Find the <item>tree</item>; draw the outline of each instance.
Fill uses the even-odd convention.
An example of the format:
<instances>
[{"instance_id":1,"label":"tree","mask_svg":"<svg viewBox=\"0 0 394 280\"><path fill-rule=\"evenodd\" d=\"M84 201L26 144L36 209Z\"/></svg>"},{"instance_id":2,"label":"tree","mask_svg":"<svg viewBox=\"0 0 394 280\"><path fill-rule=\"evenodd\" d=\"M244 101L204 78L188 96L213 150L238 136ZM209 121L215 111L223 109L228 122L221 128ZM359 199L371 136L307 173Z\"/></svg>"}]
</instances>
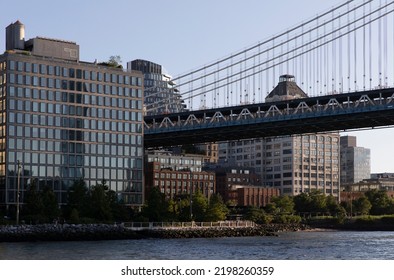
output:
<instances>
[{"instance_id":1,"label":"tree","mask_svg":"<svg viewBox=\"0 0 394 280\"><path fill-rule=\"evenodd\" d=\"M253 206L252 206L247 209L247 210L244 217L245 217L246 220L249 220L259 224L267 224L271 222L272 220L272 216L266 214L264 210Z\"/></svg>"},{"instance_id":2,"label":"tree","mask_svg":"<svg viewBox=\"0 0 394 280\"><path fill-rule=\"evenodd\" d=\"M42 198L36 184L34 180L30 186L29 186L25 195L25 203L23 209L23 215L25 219L29 221L34 223L38 222L43 221L44 217L42 213L43 213L43 207Z\"/></svg>"},{"instance_id":3,"label":"tree","mask_svg":"<svg viewBox=\"0 0 394 280\"><path fill-rule=\"evenodd\" d=\"M357 199L358 200L353 201L353 212L358 213L359 213L362 215L368 215L372 207L372 205L368 199L367 197L363 196Z\"/></svg>"},{"instance_id":4,"label":"tree","mask_svg":"<svg viewBox=\"0 0 394 280\"><path fill-rule=\"evenodd\" d=\"M298 213L306 213L310 212L310 209L311 199L307 192L306 194L305 192L298 195L293 198L295 211Z\"/></svg>"},{"instance_id":5,"label":"tree","mask_svg":"<svg viewBox=\"0 0 394 280\"><path fill-rule=\"evenodd\" d=\"M104 180L102 183L92 187L90 192L91 210L91 217L98 220L99 221L105 222L112 221L112 217L113 218L109 200L107 196L108 189L109 189Z\"/></svg>"},{"instance_id":6,"label":"tree","mask_svg":"<svg viewBox=\"0 0 394 280\"><path fill-rule=\"evenodd\" d=\"M42 214L45 218L47 222L52 222L53 220L58 218L60 214L60 211L57 199L55 194L53 191L53 189L48 186L44 186L43 190L41 193L41 198L43 207L42 208Z\"/></svg>"},{"instance_id":7,"label":"tree","mask_svg":"<svg viewBox=\"0 0 394 280\"><path fill-rule=\"evenodd\" d=\"M206 212L207 211L208 203L207 198L203 195L201 191L198 190L193 194L192 205L193 220L198 221L204 221Z\"/></svg>"},{"instance_id":8,"label":"tree","mask_svg":"<svg viewBox=\"0 0 394 280\"><path fill-rule=\"evenodd\" d=\"M121 57L118 55L113 55L112 57L111 55L108 61L108 63L110 66L117 67L121 68L122 67L121 63L122 63Z\"/></svg>"},{"instance_id":9,"label":"tree","mask_svg":"<svg viewBox=\"0 0 394 280\"><path fill-rule=\"evenodd\" d=\"M326 197L326 207L328 212L333 216L341 216L345 217L346 215L346 209L340 205L335 197L331 195L330 195Z\"/></svg>"},{"instance_id":10,"label":"tree","mask_svg":"<svg viewBox=\"0 0 394 280\"><path fill-rule=\"evenodd\" d=\"M370 190L365 193L366 198L367 197L371 204L370 214L374 215L391 214L393 202L388 196L386 191L380 190L375 190Z\"/></svg>"},{"instance_id":11,"label":"tree","mask_svg":"<svg viewBox=\"0 0 394 280\"><path fill-rule=\"evenodd\" d=\"M222 197L218 194L215 194L211 196L204 220L207 221L213 222L225 220L227 215L229 212L228 208L226 206L223 201Z\"/></svg>"},{"instance_id":12,"label":"tree","mask_svg":"<svg viewBox=\"0 0 394 280\"><path fill-rule=\"evenodd\" d=\"M159 188L157 187L152 187L147 194L147 198L145 204L143 208L143 216L147 217L150 221L159 222L168 220L167 219L168 204L163 193L161 193Z\"/></svg>"},{"instance_id":13,"label":"tree","mask_svg":"<svg viewBox=\"0 0 394 280\"><path fill-rule=\"evenodd\" d=\"M295 205L293 200L292 197L286 195L282 195L284 196L274 197L271 200L272 207L274 207L275 211L275 213L282 214L292 214L294 211L294 205Z\"/></svg>"},{"instance_id":14,"label":"tree","mask_svg":"<svg viewBox=\"0 0 394 280\"><path fill-rule=\"evenodd\" d=\"M72 210L74 209L78 212L78 216L81 217L88 217L90 212L89 207L90 203L87 201L89 200L88 193L88 189L84 180L82 179L78 179L80 180L75 181L71 187L69 189L67 195L67 216L70 217L71 215Z\"/></svg>"}]
</instances>

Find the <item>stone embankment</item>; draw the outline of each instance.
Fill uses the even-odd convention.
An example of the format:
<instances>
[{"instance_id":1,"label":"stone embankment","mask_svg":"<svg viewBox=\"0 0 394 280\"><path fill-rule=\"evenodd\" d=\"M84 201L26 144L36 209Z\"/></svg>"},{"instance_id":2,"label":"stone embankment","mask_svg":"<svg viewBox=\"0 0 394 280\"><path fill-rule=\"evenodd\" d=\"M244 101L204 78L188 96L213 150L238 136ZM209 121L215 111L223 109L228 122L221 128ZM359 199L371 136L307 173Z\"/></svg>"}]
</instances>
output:
<instances>
[{"instance_id":1,"label":"stone embankment","mask_svg":"<svg viewBox=\"0 0 394 280\"><path fill-rule=\"evenodd\" d=\"M105 240L135 239L154 238L204 238L227 237L256 236L277 236L278 232L285 231L295 231L308 229L303 225L267 225L251 227L211 227L176 228L146 229L137 231L131 230L121 225L107 225L103 224L85 225L65 225L34 225L12 226L4 226L0 227L0 242L24 242L47 241L72 241Z\"/></svg>"}]
</instances>

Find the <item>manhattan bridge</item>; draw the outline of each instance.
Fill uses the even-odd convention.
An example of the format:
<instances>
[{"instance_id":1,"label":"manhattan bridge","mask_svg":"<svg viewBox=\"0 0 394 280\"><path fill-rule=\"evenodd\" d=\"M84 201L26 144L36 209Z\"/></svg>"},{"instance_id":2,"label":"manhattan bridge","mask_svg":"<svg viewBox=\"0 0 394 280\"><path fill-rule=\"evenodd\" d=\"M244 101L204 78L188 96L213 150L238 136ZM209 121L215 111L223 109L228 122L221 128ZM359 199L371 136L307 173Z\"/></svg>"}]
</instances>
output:
<instances>
[{"instance_id":1,"label":"manhattan bridge","mask_svg":"<svg viewBox=\"0 0 394 280\"><path fill-rule=\"evenodd\" d=\"M394 124L394 1L380 0L352 1L343 3L265 40L199 68L173 78L172 82L177 93L172 97L148 104L145 109L147 113L144 119L144 143L146 148L253 138L293 135L308 133L327 132L390 126ZM294 84L306 94L301 98L286 98L286 100L273 100L266 97L282 82ZM187 111L157 115L151 113L169 103L181 101L186 103ZM150 91L153 95L161 92Z\"/></svg>"}]
</instances>

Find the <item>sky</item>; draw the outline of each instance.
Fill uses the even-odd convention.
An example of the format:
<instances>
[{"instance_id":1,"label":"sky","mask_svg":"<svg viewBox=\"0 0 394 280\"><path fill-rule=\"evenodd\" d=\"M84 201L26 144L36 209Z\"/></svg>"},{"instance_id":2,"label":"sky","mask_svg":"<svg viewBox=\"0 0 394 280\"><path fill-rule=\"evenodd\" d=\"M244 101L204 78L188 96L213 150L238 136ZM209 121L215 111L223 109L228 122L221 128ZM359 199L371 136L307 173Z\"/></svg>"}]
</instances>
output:
<instances>
[{"instance_id":1,"label":"sky","mask_svg":"<svg viewBox=\"0 0 394 280\"><path fill-rule=\"evenodd\" d=\"M335 0L318 1L314 0L283 0L279 1L263 0L200 0L196 1L176 0L152 0L148 1L134 0L118 0L114 1L102 0L78 0L58 1L52 0L18 1L0 0L1 13L0 18L0 54L5 51L5 27L19 19L25 26L26 39L39 36L73 41L80 45L80 60L85 61L107 61L111 55L120 55L124 66L130 61L137 59L149 60L162 65L173 76L177 76L243 49L322 13L345 1ZM394 172L394 150L391 144L394 137L394 128L387 128L343 133L342 135L357 135L358 146L371 149L371 169L372 173Z\"/></svg>"}]
</instances>

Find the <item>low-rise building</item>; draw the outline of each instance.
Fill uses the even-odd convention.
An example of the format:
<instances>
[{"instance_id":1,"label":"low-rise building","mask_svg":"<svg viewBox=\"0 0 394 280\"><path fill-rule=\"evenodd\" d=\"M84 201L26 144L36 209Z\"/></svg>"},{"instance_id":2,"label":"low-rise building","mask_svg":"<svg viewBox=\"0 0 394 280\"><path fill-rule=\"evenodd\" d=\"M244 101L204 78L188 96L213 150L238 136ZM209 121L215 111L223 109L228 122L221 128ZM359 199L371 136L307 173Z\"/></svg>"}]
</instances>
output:
<instances>
[{"instance_id":1,"label":"low-rise building","mask_svg":"<svg viewBox=\"0 0 394 280\"><path fill-rule=\"evenodd\" d=\"M175 155L169 152L163 152L156 151L146 154L145 173L145 187L148 192L151 187L158 187L162 193L166 194L167 198L172 198L178 195L194 193L199 189L205 196L209 197L216 192L215 183L215 173L210 171L203 171L202 168L203 156L199 155Z\"/></svg>"},{"instance_id":2,"label":"low-rise building","mask_svg":"<svg viewBox=\"0 0 394 280\"><path fill-rule=\"evenodd\" d=\"M252 206L260 208L260 207L264 207L270 202L272 197L280 196L280 190L276 188L268 188L257 186L232 185L226 192L226 201L231 205L237 206L244 207Z\"/></svg>"}]
</instances>

